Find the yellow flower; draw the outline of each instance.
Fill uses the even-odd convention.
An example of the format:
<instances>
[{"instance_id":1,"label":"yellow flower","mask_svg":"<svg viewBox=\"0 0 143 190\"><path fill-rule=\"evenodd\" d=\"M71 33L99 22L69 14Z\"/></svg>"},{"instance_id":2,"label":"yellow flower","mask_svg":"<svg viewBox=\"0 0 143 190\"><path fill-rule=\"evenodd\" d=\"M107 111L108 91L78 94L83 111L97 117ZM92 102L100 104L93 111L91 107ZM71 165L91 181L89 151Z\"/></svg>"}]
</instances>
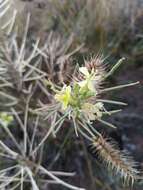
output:
<instances>
[{"instance_id":1,"label":"yellow flower","mask_svg":"<svg viewBox=\"0 0 143 190\"><path fill-rule=\"evenodd\" d=\"M103 103L99 102L94 105L94 110L96 114L97 117L100 118L102 117L102 111L104 108Z\"/></svg>"},{"instance_id":2,"label":"yellow flower","mask_svg":"<svg viewBox=\"0 0 143 190\"><path fill-rule=\"evenodd\" d=\"M93 105L89 103L84 103L82 107L82 111L85 115L85 117L86 115L88 119L91 120L95 120L94 106L95 105Z\"/></svg>"},{"instance_id":3,"label":"yellow flower","mask_svg":"<svg viewBox=\"0 0 143 190\"><path fill-rule=\"evenodd\" d=\"M85 77L85 80L78 82L78 83L81 88L82 89L87 87L91 92L96 92L96 90L94 86L95 75L94 72L89 73L88 69L85 67L80 67L79 70Z\"/></svg>"},{"instance_id":4,"label":"yellow flower","mask_svg":"<svg viewBox=\"0 0 143 190\"><path fill-rule=\"evenodd\" d=\"M62 103L62 109L64 110L68 107L71 97L71 87L69 86L64 86L62 90L63 91L61 91L55 95L55 99L60 102Z\"/></svg>"},{"instance_id":5,"label":"yellow flower","mask_svg":"<svg viewBox=\"0 0 143 190\"><path fill-rule=\"evenodd\" d=\"M13 121L13 116L11 116L4 112L3 111L0 115L0 121L7 126Z\"/></svg>"},{"instance_id":6,"label":"yellow flower","mask_svg":"<svg viewBox=\"0 0 143 190\"><path fill-rule=\"evenodd\" d=\"M103 104L99 102L100 103L97 103L94 105L90 103L84 103L82 107L82 112L86 115L84 116L88 116L86 117L91 121L96 119L96 117L101 118L102 116L102 114Z\"/></svg>"},{"instance_id":7,"label":"yellow flower","mask_svg":"<svg viewBox=\"0 0 143 190\"><path fill-rule=\"evenodd\" d=\"M87 68L85 67L80 67L79 70L81 73L87 77L91 76L90 75L90 74Z\"/></svg>"}]
</instances>

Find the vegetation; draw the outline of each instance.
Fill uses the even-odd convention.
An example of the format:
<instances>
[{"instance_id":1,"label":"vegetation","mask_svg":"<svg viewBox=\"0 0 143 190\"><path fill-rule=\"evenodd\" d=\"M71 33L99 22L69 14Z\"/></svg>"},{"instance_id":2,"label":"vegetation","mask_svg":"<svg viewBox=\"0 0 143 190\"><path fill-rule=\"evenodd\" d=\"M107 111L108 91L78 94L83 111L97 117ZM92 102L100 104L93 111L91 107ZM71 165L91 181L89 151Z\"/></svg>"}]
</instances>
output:
<instances>
[{"instance_id":1,"label":"vegetation","mask_svg":"<svg viewBox=\"0 0 143 190\"><path fill-rule=\"evenodd\" d=\"M49 184L54 184L53 188L72 189L78 190L86 189L81 185L71 185L71 180L67 182L67 177L72 178L78 176L71 169L69 164L69 172L63 171L58 160L65 153L68 158L67 150L72 155L72 144L74 139L75 143L81 142L84 154L92 182L92 188L102 189L104 185L98 177L92 173L90 158L87 149L91 150L95 161L97 163L95 168L98 168L99 163L103 162L107 167L116 177L115 182L119 179L123 180L125 186L133 186L134 182L142 179L138 170L138 166L130 155L126 152L120 149L113 139L109 138L105 127L102 131L97 124L98 122L110 128L116 130L116 126L106 120L106 116L110 117L123 110L118 108L127 104L118 100L111 100L106 98L108 92L140 84L138 81L123 83L114 86L111 81L111 88L104 82L109 80L123 63L129 61L128 57L131 56L132 60L137 56L142 57L138 53L142 52L142 43L137 41L143 37L136 32L132 40L132 44L137 44L132 51L126 45L122 48L126 36L133 33L135 29L135 18L138 14L138 1L120 1L114 0L104 1L95 0L73 1L69 2L65 0L61 1L55 0L51 1L29 2L23 2L15 0L0 0L0 6L1 31L0 50L0 122L1 127L0 146L0 189L4 189L36 190L49 188ZM106 104L118 106L116 108L110 109ZM105 54L115 58L111 60L105 56ZM110 185L106 185L105 189L111 189ZM60 171L55 171L58 167ZM57 144L58 138L61 138ZM75 151L80 155L80 152Z\"/></svg>"}]
</instances>

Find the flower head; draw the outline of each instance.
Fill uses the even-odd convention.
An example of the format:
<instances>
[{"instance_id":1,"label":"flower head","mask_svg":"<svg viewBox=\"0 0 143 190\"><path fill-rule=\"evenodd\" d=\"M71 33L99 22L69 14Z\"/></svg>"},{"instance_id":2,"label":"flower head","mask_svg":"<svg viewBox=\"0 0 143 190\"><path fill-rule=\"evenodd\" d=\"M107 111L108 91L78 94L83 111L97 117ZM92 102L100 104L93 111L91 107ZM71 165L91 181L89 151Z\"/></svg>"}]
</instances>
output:
<instances>
[{"instance_id":1,"label":"flower head","mask_svg":"<svg viewBox=\"0 0 143 190\"><path fill-rule=\"evenodd\" d=\"M71 86L64 86L61 91L57 91L56 96L55 94L55 99L62 104L62 109L65 110L70 106L72 112L75 113L77 117L81 116L82 114L83 113L89 121L94 120L98 117L99 119L102 116L103 104L101 103L92 104L90 100L90 98L96 97L97 92L94 86L94 80L96 80L96 74L94 70L90 70L92 71L90 73L86 67L80 67L79 70L84 76L83 80L82 81L73 83Z\"/></svg>"},{"instance_id":2,"label":"flower head","mask_svg":"<svg viewBox=\"0 0 143 190\"><path fill-rule=\"evenodd\" d=\"M61 91L55 95L55 99L62 103L62 108L63 110L67 109L68 106L70 102L71 96L71 87L69 86L64 86L62 90L63 91Z\"/></svg>"},{"instance_id":3,"label":"flower head","mask_svg":"<svg viewBox=\"0 0 143 190\"><path fill-rule=\"evenodd\" d=\"M6 126L8 126L13 120L13 116L9 115L5 112L2 112L0 115L0 122Z\"/></svg>"},{"instance_id":4,"label":"flower head","mask_svg":"<svg viewBox=\"0 0 143 190\"><path fill-rule=\"evenodd\" d=\"M99 102L100 103L97 103L94 105L90 103L84 103L82 107L82 111L88 119L90 121L92 121L96 119L96 117L101 118L102 116L103 104Z\"/></svg>"},{"instance_id":5,"label":"flower head","mask_svg":"<svg viewBox=\"0 0 143 190\"><path fill-rule=\"evenodd\" d=\"M81 81L78 82L78 83L81 88L82 89L86 89L91 91L92 92L96 93L96 90L94 86L95 76L94 70L93 72L92 70L90 74L88 70L86 67L80 67L79 70L84 76L85 79Z\"/></svg>"}]
</instances>

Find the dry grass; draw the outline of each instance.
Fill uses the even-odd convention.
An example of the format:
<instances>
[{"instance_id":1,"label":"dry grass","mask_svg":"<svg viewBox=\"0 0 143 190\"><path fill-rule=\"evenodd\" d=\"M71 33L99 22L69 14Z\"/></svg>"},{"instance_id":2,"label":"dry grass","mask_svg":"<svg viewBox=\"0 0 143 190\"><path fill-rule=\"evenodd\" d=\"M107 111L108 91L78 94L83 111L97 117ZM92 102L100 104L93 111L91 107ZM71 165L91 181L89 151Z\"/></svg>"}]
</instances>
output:
<instances>
[{"instance_id":1,"label":"dry grass","mask_svg":"<svg viewBox=\"0 0 143 190\"><path fill-rule=\"evenodd\" d=\"M113 142L114 141L109 141L109 140L104 138L101 136L99 137L94 139L92 144L94 151L98 153L99 158L104 161L105 165L107 165L109 169L110 169L116 173L116 174L120 174L124 181L124 183L130 184L130 181L132 185L137 178L138 180L138 172L135 168L136 166L134 161L130 158L128 154L122 153L118 148Z\"/></svg>"},{"instance_id":2,"label":"dry grass","mask_svg":"<svg viewBox=\"0 0 143 190\"><path fill-rule=\"evenodd\" d=\"M95 96L99 96L103 93L138 84L138 82L129 84L116 86L108 88L101 88L102 81L110 76L120 65L123 60L121 58L107 74L102 64L104 60L99 56L93 58L85 62L89 75L93 72L98 76L95 81L98 85L94 85L97 95L91 93L86 102L83 97L88 93L86 91L82 94L80 90L80 85L76 84L77 81L71 80L74 76L74 69L79 68L77 63L75 68L71 56L79 51L82 45L76 46L82 42L86 42L87 38L92 34L95 36L94 32L100 30L99 35L102 36L102 32L110 32L113 28L118 30L121 26L123 31L125 26L122 21L127 19L131 28L134 26L135 17L138 6L138 1L128 0L129 1L120 0L122 1L113 0L105 1L95 0L73 1L69 3L65 0L61 2L57 0L26 2L15 0L2 0L0 6L0 13L4 10L3 14L0 15L2 30L1 34L3 38L0 45L0 99L1 111L11 115L15 121L17 121L23 133L23 137L20 145L16 137L7 126L2 126L15 146L13 150L0 139L1 157L11 158L18 163L19 170L16 170L15 176L8 175L2 171L0 171L1 186L11 188L11 181L17 177L22 190L24 189L24 184L30 181L32 189L39 190L39 184L37 178L41 173L48 176L53 181L47 181L46 183L60 184L71 189L80 189L65 182L57 177L58 175L63 176L73 176L63 172L51 172L44 168L42 164L43 148L49 139L49 136L55 137L63 126L65 121L73 124L77 136L83 135L88 142L92 142L93 147L102 159L115 173L120 174L124 181L133 184L134 180L138 178L134 163L130 157L125 155L112 143L103 138L87 116L90 112L94 114L90 109L84 112L85 114L75 114L74 109L81 111L83 107L78 107L82 95L83 103L94 103L102 103L96 113L95 119L103 124L114 128L115 126L101 119L102 115L110 115L122 110L107 110L103 107L104 103L126 105L126 103L109 100L100 99ZM61 102L57 102L55 95L61 91L65 84L73 90L72 97L74 92L77 93L75 99L79 101L73 107L69 104L66 110L61 110ZM79 82L86 82L86 76L82 76ZM35 176L35 169L39 171L39 175ZM8 184L5 183L5 177L8 177ZM78 89L74 88L74 81L77 87ZM29 130L33 131L31 137ZM103 44L106 38L102 38ZM94 79L87 81L92 83ZM91 95L91 102L88 101ZM6 172L10 169L6 167ZM27 19L27 22L22 22Z\"/></svg>"}]
</instances>

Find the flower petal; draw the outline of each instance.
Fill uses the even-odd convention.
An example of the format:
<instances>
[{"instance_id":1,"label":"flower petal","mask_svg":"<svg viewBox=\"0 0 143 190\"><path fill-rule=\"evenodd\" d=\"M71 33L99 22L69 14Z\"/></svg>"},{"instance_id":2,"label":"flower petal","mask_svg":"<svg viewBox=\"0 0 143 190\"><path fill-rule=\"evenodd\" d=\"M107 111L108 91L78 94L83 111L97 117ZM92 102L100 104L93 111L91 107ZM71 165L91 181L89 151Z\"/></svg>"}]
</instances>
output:
<instances>
[{"instance_id":1,"label":"flower petal","mask_svg":"<svg viewBox=\"0 0 143 190\"><path fill-rule=\"evenodd\" d=\"M69 102L71 98L71 87L69 86L64 86L62 90L63 91L61 91L57 94L55 95L55 99L60 102L62 103L62 108L65 110L68 106Z\"/></svg>"},{"instance_id":2,"label":"flower petal","mask_svg":"<svg viewBox=\"0 0 143 190\"><path fill-rule=\"evenodd\" d=\"M87 77L89 77L90 74L89 73L87 68L85 67L81 67L80 66L79 71Z\"/></svg>"},{"instance_id":3,"label":"flower petal","mask_svg":"<svg viewBox=\"0 0 143 190\"><path fill-rule=\"evenodd\" d=\"M82 88L86 86L87 84L87 80L83 80L83 81L78 82L79 86Z\"/></svg>"},{"instance_id":4,"label":"flower petal","mask_svg":"<svg viewBox=\"0 0 143 190\"><path fill-rule=\"evenodd\" d=\"M89 81L88 84L88 89L93 92L95 92L96 91L94 85L92 81Z\"/></svg>"}]
</instances>

